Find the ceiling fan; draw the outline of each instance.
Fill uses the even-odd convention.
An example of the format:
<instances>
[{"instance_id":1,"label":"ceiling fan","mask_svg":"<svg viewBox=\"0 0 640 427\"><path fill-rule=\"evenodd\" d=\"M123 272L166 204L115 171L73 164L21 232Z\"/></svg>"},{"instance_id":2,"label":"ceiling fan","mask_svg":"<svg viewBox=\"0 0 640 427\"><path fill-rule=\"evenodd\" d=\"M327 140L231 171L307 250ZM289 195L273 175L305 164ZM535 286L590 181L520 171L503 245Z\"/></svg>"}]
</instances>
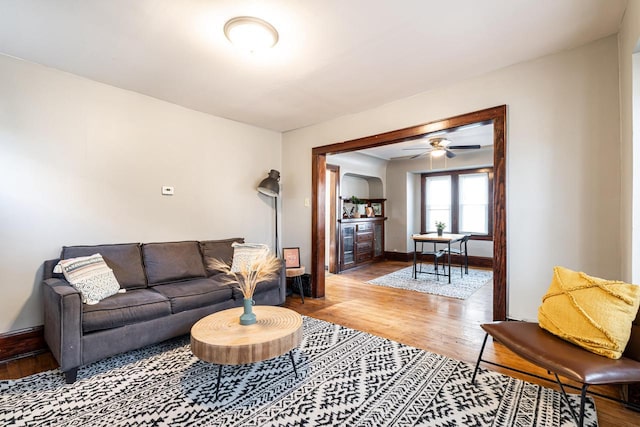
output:
<instances>
[{"instance_id":1,"label":"ceiling fan","mask_svg":"<svg viewBox=\"0 0 640 427\"><path fill-rule=\"evenodd\" d=\"M423 150L423 152L419 154L410 157L410 159L414 159L430 153L432 157L441 157L445 155L448 158L453 158L457 155L450 150L471 149L480 149L481 145L449 145L452 143L449 139L442 137L438 137L434 138L429 138L430 149L425 147L418 147L406 148L403 150Z\"/></svg>"}]
</instances>

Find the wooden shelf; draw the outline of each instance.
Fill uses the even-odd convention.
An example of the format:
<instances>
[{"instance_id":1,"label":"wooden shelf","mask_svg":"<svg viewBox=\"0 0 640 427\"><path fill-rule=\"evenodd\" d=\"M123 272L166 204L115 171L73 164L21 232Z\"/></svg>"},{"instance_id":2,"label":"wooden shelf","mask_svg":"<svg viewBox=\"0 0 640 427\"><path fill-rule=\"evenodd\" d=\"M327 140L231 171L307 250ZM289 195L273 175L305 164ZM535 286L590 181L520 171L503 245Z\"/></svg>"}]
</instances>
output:
<instances>
[{"instance_id":1,"label":"wooden shelf","mask_svg":"<svg viewBox=\"0 0 640 427\"><path fill-rule=\"evenodd\" d=\"M351 201L351 197L345 198L345 197L340 198L341 205L340 210L342 213L342 219L352 219L375 218L385 218L385 205L386 199L382 198L366 198L358 199L363 202L358 204L358 206L373 207L372 205L376 205L373 210L377 210L375 217L368 217L361 213L361 217L356 218L348 216L347 213L350 212L354 205Z\"/></svg>"},{"instance_id":2,"label":"wooden shelf","mask_svg":"<svg viewBox=\"0 0 640 427\"><path fill-rule=\"evenodd\" d=\"M339 223L350 223L366 221L383 221L388 219L387 217L377 216L375 217L370 217L350 218L343 218L338 220Z\"/></svg>"}]
</instances>

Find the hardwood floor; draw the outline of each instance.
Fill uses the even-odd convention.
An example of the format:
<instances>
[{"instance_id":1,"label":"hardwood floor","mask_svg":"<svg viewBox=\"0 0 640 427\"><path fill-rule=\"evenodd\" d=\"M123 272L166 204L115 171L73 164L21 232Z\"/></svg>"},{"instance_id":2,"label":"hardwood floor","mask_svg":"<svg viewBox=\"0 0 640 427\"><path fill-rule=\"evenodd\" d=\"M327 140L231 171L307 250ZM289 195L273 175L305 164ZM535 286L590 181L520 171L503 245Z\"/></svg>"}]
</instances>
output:
<instances>
[{"instance_id":1,"label":"hardwood floor","mask_svg":"<svg viewBox=\"0 0 640 427\"><path fill-rule=\"evenodd\" d=\"M284 305L302 314L339 324L453 358L475 364L484 336L479 324L492 321L492 290L490 285L483 287L466 300L460 300L381 286L370 285L363 282L411 265L401 261L387 261L349 270L339 275L327 275L325 282L325 299L305 298L304 305L296 294L289 297ZM521 359L499 344L488 340L483 358L550 379L545 380L485 364L484 367L551 388L557 389L552 377L545 371ZM640 426L640 413L627 409L621 404L595 396L600 427ZM594 387L592 391L620 398L620 387Z\"/></svg>"},{"instance_id":2,"label":"hardwood floor","mask_svg":"<svg viewBox=\"0 0 640 427\"><path fill-rule=\"evenodd\" d=\"M410 265L399 261L387 261L354 269L339 275L328 275L326 281L326 297L322 299L305 298L304 305L296 294L287 298L285 306L305 315L336 323L471 363L475 363L484 335L479 325L492 320L492 286L484 286L465 301L397 289L366 284L366 281ZM485 352L486 359L545 377L548 381L487 365L483 367L555 389L555 383L546 372L522 360L500 345L489 340ZM626 409L623 405L595 396L600 427L640 426L640 413ZM49 352L40 355L0 364L0 379L18 378L58 367ZM608 395L618 397L621 389L614 387L600 387L593 390Z\"/></svg>"},{"instance_id":3,"label":"hardwood floor","mask_svg":"<svg viewBox=\"0 0 640 427\"><path fill-rule=\"evenodd\" d=\"M59 366L50 352L47 352L36 355L13 360L0 363L0 380L15 379L21 378L40 372L55 369Z\"/></svg>"}]
</instances>

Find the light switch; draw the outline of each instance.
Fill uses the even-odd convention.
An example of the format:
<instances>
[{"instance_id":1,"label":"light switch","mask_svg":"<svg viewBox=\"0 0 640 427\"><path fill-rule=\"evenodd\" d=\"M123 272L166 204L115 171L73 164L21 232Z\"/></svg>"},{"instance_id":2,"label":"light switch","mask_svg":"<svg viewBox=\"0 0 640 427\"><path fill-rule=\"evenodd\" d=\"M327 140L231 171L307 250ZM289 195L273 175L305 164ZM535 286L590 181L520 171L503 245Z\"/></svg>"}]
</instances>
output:
<instances>
[{"instance_id":1,"label":"light switch","mask_svg":"<svg viewBox=\"0 0 640 427\"><path fill-rule=\"evenodd\" d=\"M173 195L174 193L174 187L170 186L162 186L162 195Z\"/></svg>"},{"instance_id":2,"label":"light switch","mask_svg":"<svg viewBox=\"0 0 640 427\"><path fill-rule=\"evenodd\" d=\"M304 201L304 205L305 207L309 207L310 205L310 200L309 198L305 198Z\"/></svg>"}]
</instances>

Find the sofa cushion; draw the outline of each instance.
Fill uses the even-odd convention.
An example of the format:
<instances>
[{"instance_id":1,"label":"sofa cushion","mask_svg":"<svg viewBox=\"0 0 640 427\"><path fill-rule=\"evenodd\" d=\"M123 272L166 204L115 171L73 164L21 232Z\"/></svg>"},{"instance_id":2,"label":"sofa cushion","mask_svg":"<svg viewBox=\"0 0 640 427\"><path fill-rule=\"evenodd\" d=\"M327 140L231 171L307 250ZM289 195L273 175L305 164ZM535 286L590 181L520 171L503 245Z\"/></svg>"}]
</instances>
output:
<instances>
[{"instance_id":1,"label":"sofa cushion","mask_svg":"<svg viewBox=\"0 0 640 427\"><path fill-rule=\"evenodd\" d=\"M171 309L168 299L159 293L149 289L139 289L135 290L130 290L122 294L117 294L102 301L95 305L83 305L83 322L82 326L85 333L102 330L111 329L157 318L170 315Z\"/></svg>"},{"instance_id":2,"label":"sofa cushion","mask_svg":"<svg viewBox=\"0 0 640 427\"><path fill-rule=\"evenodd\" d=\"M232 246L234 250L231 268L231 272L239 272L243 270L247 271L251 268L251 264L259 258L262 258L267 256L269 252L269 248L266 244L258 243L240 243L234 242Z\"/></svg>"},{"instance_id":3,"label":"sofa cushion","mask_svg":"<svg viewBox=\"0 0 640 427\"><path fill-rule=\"evenodd\" d=\"M232 245L233 242L244 243L244 238L231 238L229 239L200 241L200 246L207 275L210 276L221 273L221 271L209 266L209 264L212 260L217 259L221 260L231 266L234 252Z\"/></svg>"},{"instance_id":4,"label":"sofa cushion","mask_svg":"<svg viewBox=\"0 0 640 427\"><path fill-rule=\"evenodd\" d=\"M206 274L199 247L198 242L194 241L178 242L152 243L142 245L142 252L149 285L153 285L182 280L201 277L206 277Z\"/></svg>"},{"instance_id":5,"label":"sofa cushion","mask_svg":"<svg viewBox=\"0 0 640 427\"><path fill-rule=\"evenodd\" d=\"M130 243L128 244L94 245L78 246L63 246L60 258L65 259L87 256L100 253L106 263L112 270L118 282L122 288L129 289L146 288L146 280L139 243Z\"/></svg>"},{"instance_id":6,"label":"sofa cushion","mask_svg":"<svg viewBox=\"0 0 640 427\"><path fill-rule=\"evenodd\" d=\"M171 308L173 313L177 313L188 310L231 300L233 298L231 286L211 278L201 278L184 281L154 286L154 290L166 297L171 302Z\"/></svg>"},{"instance_id":7,"label":"sofa cushion","mask_svg":"<svg viewBox=\"0 0 640 427\"><path fill-rule=\"evenodd\" d=\"M119 292L120 286L112 271L104 261L100 253L89 256L72 258L64 260L60 260L54 270L62 272L69 283L81 293L83 303L91 305L96 304L102 300Z\"/></svg>"}]
</instances>

